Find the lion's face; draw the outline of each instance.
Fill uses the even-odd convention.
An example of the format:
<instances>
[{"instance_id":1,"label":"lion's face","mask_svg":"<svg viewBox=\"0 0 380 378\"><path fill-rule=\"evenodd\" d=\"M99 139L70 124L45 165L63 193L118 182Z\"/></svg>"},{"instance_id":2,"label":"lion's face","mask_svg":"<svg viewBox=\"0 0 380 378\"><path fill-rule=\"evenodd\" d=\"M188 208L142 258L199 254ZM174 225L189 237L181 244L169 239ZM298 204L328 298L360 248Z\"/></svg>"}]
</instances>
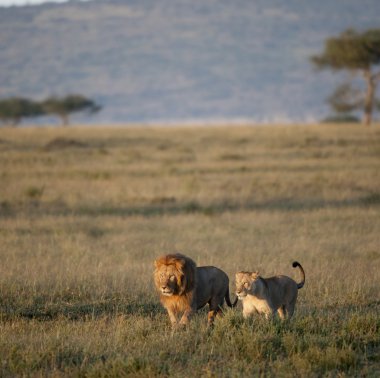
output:
<instances>
[{"instance_id":1,"label":"lion's face","mask_svg":"<svg viewBox=\"0 0 380 378\"><path fill-rule=\"evenodd\" d=\"M257 272L251 273L253 272L237 272L236 275L235 279L236 285L236 295L237 295L239 299L241 299L247 296L248 294L253 292L255 288L256 283L258 280L259 276Z\"/></svg>"},{"instance_id":2,"label":"lion's face","mask_svg":"<svg viewBox=\"0 0 380 378\"><path fill-rule=\"evenodd\" d=\"M178 270L175 265L161 265L156 268L155 274L155 283L157 288L163 295L167 296L171 296L177 294L181 285L181 274Z\"/></svg>"}]
</instances>

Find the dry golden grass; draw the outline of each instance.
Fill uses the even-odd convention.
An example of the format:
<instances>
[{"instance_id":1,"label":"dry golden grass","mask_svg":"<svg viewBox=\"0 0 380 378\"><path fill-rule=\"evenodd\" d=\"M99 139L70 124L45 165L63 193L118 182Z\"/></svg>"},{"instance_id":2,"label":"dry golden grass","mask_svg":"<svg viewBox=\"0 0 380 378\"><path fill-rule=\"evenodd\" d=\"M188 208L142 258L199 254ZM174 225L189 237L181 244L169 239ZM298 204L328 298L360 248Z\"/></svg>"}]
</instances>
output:
<instances>
[{"instance_id":1,"label":"dry golden grass","mask_svg":"<svg viewBox=\"0 0 380 378\"><path fill-rule=\"evenodd\" d=\"M0 139L0 375L123 376L127 375L220 376L258 375L293 376L379 375L380 367L380 130L351 126L324 126L181 128L134 128L2 129ZM300 292L295 318L288 324L268 323L259 318L244 322L240 310L226 312L211 331L206 329L206 315L201 311L188 330L172 335L167 317L160 305L152 283L152 262L157 255L178 250L190 256L200 265L213 264L225 270L232 279L236 271L259 269L264 277L279 273L298 278L290 263L297 258L306 270L306 285Z\"/></svg>"}]
</instances>

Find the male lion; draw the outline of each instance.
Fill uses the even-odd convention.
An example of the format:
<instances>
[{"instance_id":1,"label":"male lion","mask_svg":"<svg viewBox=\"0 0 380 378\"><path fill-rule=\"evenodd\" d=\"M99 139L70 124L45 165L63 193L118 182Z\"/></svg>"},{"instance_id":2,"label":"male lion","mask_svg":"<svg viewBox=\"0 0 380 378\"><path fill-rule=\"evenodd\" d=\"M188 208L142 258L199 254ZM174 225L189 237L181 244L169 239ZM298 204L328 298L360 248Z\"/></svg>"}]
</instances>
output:
<instances>
[{"instance_id":1,"label":"male lion","mask_svg":"<svg viewBox=\"0 0 380 378\"><path fill-rule=\"evenodd\" d=\"M267 319L274 317L276 310L282 321L286 318L290 319L293 315L299 289L303 287L305 282L305 274L301 265L297 262L292 263L293 268L299 267L302 275L302 281L297 284L294 280L287 276L281 275L268 278L263 278L256 272L240 272L236 273L236 294L243 304L243 316L246 318L254 313L263 313Z\"/></svg>"},{"instance_id":2,"label":"male lion","mask_svg":"<svg viewBox=\"0 0 380 378\"><path fill-rule=\"evenodd\" d=\"M178 321L177 316L182 315L179 324L184 325L188 324L190 318L194 312L203 307L209 303L208 324L212 325L215 317L220 311L225 299L228 306L232 307L236 306L237 300L232 304L229 297L229 278L223 271L213 266L197 267L193 260L181 254L176 254L170 254L160 257L155 260L154 282L157 289L160 293L161 302L167 311L173 328L177 327Z\"/></svg>"}]
</instances>

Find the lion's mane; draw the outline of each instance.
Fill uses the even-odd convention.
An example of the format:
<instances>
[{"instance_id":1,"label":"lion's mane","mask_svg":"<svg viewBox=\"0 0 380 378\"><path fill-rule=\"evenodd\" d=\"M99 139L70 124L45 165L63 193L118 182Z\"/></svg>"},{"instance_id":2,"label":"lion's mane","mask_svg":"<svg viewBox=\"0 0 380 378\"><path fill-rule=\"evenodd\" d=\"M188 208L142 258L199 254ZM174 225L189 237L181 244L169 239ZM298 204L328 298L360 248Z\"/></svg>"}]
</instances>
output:
<instances>
[{"instance_id":1,"label":"lion's mane","mask_svg":"<svg viewBox=\"0 0 380 378\"><path fill-rule=\"evenodd\" d=\"M174 268L173 272L176 278L176 286L174 295L170 296L166 296L160 293L160 300L164 307L168 309L170 308L176 313L184 311L190 307L196 285L196 265L194 261L188 257L178 253L174 254L170 254L157 258L155 262L154 280L156 288L159 289L159 276L162 268L170 266Z\"/></svg>"}]
</instances>

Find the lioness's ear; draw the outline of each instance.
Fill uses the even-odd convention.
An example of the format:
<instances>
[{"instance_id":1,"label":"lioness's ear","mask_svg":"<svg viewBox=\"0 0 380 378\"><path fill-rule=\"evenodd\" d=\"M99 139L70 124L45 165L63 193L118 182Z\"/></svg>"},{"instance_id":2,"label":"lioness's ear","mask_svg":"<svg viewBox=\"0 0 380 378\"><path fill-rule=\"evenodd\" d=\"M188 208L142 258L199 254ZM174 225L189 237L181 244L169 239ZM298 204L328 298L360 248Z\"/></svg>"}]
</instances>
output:
<instances>
[{"instance_id":1,"label":"lioness's ear","mask_svg":"<svg viewBox=\"0 0 380 378\"><path fill-rule=\"evenodd\" d=\"M256 278L259 276L259 272L257 271L255 272L253 272L251 273L251 277L255 279Z\"/></svg>"}]
</instances>

